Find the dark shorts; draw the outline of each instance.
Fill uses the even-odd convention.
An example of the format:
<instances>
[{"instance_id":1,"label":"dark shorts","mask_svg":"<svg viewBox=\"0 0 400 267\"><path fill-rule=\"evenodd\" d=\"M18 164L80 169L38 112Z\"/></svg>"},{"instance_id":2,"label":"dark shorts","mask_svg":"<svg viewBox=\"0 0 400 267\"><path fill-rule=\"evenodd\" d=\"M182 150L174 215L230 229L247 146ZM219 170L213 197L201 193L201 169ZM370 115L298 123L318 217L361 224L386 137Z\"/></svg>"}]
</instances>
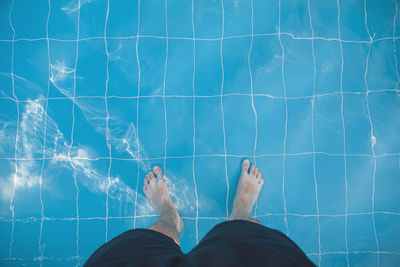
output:
<instances>
[{"instance_id":1,"label":"dark shorts","mask_svg":"<svg viewBox=\"0 0 400 267\"><path fill-rule=\"evenodd\" d=\"M208 267L217 266L315 266L297 245L285 235L279 231L251 222L243 220L234 220L218 224L187 254L182 253L179 246L170 238L156 231L147 229L137 229L128 231L111 240L95 251L85 264L86 267L91 266L204 266Z\"/></svg>"}]
</instances>

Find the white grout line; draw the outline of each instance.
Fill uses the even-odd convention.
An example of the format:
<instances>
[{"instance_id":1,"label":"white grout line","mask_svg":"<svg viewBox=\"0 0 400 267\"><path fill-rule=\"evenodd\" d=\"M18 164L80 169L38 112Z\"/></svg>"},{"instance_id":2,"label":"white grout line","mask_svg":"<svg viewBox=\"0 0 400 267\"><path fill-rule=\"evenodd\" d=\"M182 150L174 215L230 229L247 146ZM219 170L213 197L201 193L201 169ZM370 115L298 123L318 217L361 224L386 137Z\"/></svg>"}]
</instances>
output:
<instances>
[{"instance_id":1,"label":"white grout line","mask_svg":"<svg viewBox=\"0 0 400 267\"><path fill-rule=\"evenodd\" d=\"M49 36L48 32L48 28L51 12L51 0L48 0L48 14L46 24L46 38L47 44L48 66L48 75L46 100L45 109L43 114L44 118L44 123L43 144L43 148L42 153L44 158L46 157L47 125L47 120L48 100L49 94L51 73L50 54L50 46L48 36ZM43 265L44 250L45 246L42 242L43 237L44 211L44 205L42 197L42 190L43 176L45 161L43 158L39 180L39 194L41 206L41 220L39 238L38 242L39 246L40 260L40 266L44 266Z\"/></svg>"},{"instance_id":2,"label":"white grout line","mask_svg":"<svg viewBox=\"0 0 400 267\"><path fill-rule=\"evenodd\" d=\"M318 266L321 266L321 228L319 216L320 212L319 207L318 190L318 186L316 172L316 162L315 151L314 128L314 108L315 104L316 82L316 63L314 43L314 39L311 40L312 45L313 67L313 99L311 100L312 106L312 126L311 124L312 130L312 135L313 157L313 174L315 190L316 207L317 211L318 237ZM310 27L312 32L312 33L313 38L315 34L312 22L310 3L310 0L307 0L308 11Z\"/></svg>"},{"instance_id":3,"label":"white grout line","mask_svg":"<svg viewBox=\"0 0 400 267\"><path fill-rule=\"evenodd\" d=\"M12 251L14 243L15 218L14 202L18 173L18 150L19 132L20 114L19 107L19 103L18 99L15 94L15 90L14 69L14 51L15 45L14 41L15 37L15 30L12 23L11 18L11 14L13 10L14 0L12 1L9 13L9 23L11 28L13 32L11 62L11 68L12 90L13 96L16 102L17 112L17 119L16 132L14 152L15 169L15 173L13 179L13 191L11 196L10 205L9 207L12 215L12 225L10 238L9 251L9 257L13 256L12 255Z\"/></svg>"},{"instance_id":4,"label":"white grout line","mask_svg":"<svg viewBox=\"0 0 400 267\"><path fill-rule=\"evenodd\" d=\"M229 183L227 167L227 159L226 138L225 124L224 115L223 101L224 81L224 73L223 52L223 43L225 18L223 17L225 16L223 0L221 0L222 18L222 28L220 42L220 53L221 69L222 69L221 73L222 77L221 78L220 99L221 112L222 124L223 134L224 144L225 176L226 183L227 187L226 199L225 203L226 207L226 219L230 218L229 217L229 201L228 203L229 197Z\"/></svg>"},{"instance_id":5,"label":"white grout line","mask_svg":"<svg viewBox=\"0 0 400 267\"><path fill-rule=\"evenodd\" d=\"M285 214L284 219L286 230L286 235L289 236L289 230L287 218L286 213L287 215L287 210L285 194L285 176L286 154L286 143L287 135L288 113L288 106L286 92L286 84L284 76L284 66L285 56L284 49L281 38L281 37L280 33L278 36L282 52L282 63L281 72L283 84L284 93L285 101L285 132L284 136L283 153L284 151L283 158L283 165L282 186L282 195L284 206L284 210ZM278 8L279 10L278 15L279 13L278 32L280 32L281 26L281 0L279 0Z\"/></svg>"},{"instance_id":6,"label":"white grout line","mask_svg":"<svg viewBox=\"0 0 400 267\"><path fill-rule=\"evenodd\" d=\"M345 215L346 213L345 220L345 234L346 256L347 266L350 266L349 258L348 251L349 253L348 244L348 238L347 234L348 228L348 221L347 217L348 209L348 194L347 177L347 173L346 150L346 135L344 118L343 109L344 98L342 92L341 97L341 115L342 125L343 137L344 167L344 171L345 193ZM343 43L339 42L341 55L341 64L340 87L340 91L343 92L343 74L344 64L343 49L342 44ZM341 39L340 15L340 5L339 0L337 0L338 16L337 21L338 25L338 29L339 39Z\"/></svg>"},{"instance_id":7,"label":"white grout line","mask_svg":"<svg viewBox=\"0 0 400 267\"><path fill-rule=\"evenodd\" d=\"M107 28L109 13L109 4L110 6L109 0L107 0L107 8L105 21L104 32L104 37L106 57L106 73L105 92L104 97L106 116L106 125L105 134L107 146L109 154L109 163L107 175L107 179L108 181L106 189L106 210L105 233L105 242L108 242L108 226L109 206L109 189L111 184L111 180L110 176L112 164L112 157L110 136L109 121L110 116L109 115L107 98L109 81L109 56L107 40L106 35L107 37Z\"/></svg>"},{"instance_id":8,"label":"white grout line","mask_svg":"<svg viewBox=\"0 0 400 267\"><path fill-rule=\"evenodd\" d=\"M139 131L139 103L141 75L140 70L140 64L138 46L139 41L139 37L137 37L136 42L136 57L138 69L138 86L137 91L138 89L137 98L137 111L136 122L137 126L136 130L137 138L136 136L137 144L137 178L135 192L134 217L133 220L133 228L136 228L136 224L137 204L137 199L138 191L140 168L140 152ZM139 36L140 26L140 0L138 0L138 20L137 33Z\"/></svg>"},{"instance_id":9,"label":"white grout line","mask_svg":"<svg viewBox=\"0 0 400 267\"><path fill-rule=\"evenodd\" d=\"M195 194L196 204L196 215L195 230L196 244L200 243L199 242L198 226L199 208L199 204L197 186L195 172L195 157L193 157L192 164L192 169L193 175L192 173L193 178ZM193 71L192 86L192 90L193 96L195 96L195 61L195 36L194 15L194 0L192 0L192 9L191 18L192 24L193 46ZM196 153L196 145L195 133L196 135L195 126L195 109L196 101L195 103L196 98L194 97L193 98L193 109L192 113L193 119L193 155L197 154Z\"/></svg>"},{"instance_id":10,"label":"white grout line","mask_svg":"<svg viewBox=\"0 0 400 267\"><path fill-rule=\"evenodd\" d=\"M367 78L368 73L369 61L370 56L372 47L372 42L373 38L370 33L367 22L368 22L368 17L366 5L366 0L364 0L365 27L367 31L370 40L368 53L366 61L366 64L364 76L364 80L366 88L366 92L365 96L366 100L366 105L368 116L370 128L370 135L371 149L373 157L372 156L374 166L373 173L372 196L371 210L374 212L375 208L375 189L376 169L376 165L375 150L374 148L376 140L375 138L374 131L369 104L368 91L369 90ZM372 216L373 227L374 231L374 235L377 252L376 254L378 266L380 266L379 243L378 239L377 234L375 219L375 214L373 212Z\"/></svg>"}]
</instances>

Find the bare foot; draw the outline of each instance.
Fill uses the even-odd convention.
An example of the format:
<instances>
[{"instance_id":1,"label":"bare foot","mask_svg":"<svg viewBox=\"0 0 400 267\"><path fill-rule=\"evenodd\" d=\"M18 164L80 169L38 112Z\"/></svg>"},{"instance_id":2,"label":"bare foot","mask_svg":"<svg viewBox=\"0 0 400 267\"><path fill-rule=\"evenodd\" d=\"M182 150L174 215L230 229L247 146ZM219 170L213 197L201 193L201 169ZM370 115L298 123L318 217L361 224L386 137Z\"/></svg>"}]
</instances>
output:
<instances>
[{"instance_id":1,"label":"bare foot","mask_svg":"<svg viewBox=\"0 0 400 267\"><path fill-rule=\"evenodd\" d=\"M249 217L251 211L255 203L258 198L259 194L264 183L264 179L262 178L262 174L253 164L251 167L249 172L250 163L248 159L245 159L242 164L242 172L240 176L236 193L232 210L229 220L242 219L253 221L257 221Z\"/></svg>"},{"instance_id":2,"label":"bare foot","mask_svg":"<svg viewBox=\"0 0 400 267\"><path fill-rule=\"evenodd\" d=\"M175 228L178 233L183 229L183 222L176 209L174 204L170 198L168 189L160 167L155 165L153 169L154 173L150 171L146 176L144 183L143 190L151 205L160 215L159 219L153 226L155 225L159 228L163 228L164 230L169 231L169 228Z\"/></svg>"}]
</instances>

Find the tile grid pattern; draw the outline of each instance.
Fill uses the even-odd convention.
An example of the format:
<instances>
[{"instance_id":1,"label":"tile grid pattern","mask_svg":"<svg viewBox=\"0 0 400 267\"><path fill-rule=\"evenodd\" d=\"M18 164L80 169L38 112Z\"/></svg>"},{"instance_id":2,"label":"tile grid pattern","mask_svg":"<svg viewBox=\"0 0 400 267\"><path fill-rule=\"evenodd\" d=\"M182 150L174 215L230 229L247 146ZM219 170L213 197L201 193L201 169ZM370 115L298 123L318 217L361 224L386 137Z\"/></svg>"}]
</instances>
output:
<instances>
[{"instance_id":1,"label":"tile grid pattern","mask_svg":"<svg viewBox=\"0 0 400 267\"><path fill-rule=\"evenodd\" d=\"M108 15L109 13L109 2L108 0L106 22L104 30L104 40L106 48L107 60L107 77L104 98L106 109L106 136L109 153L109 157L103 157L109 159L106 213L106 218L93 218L96 219L105 220L106 224L105 240L108 241L108 219L117 217L109 217L108 212L108 191L110 184L110 173L112 160L111 149L111 144L109 138L110 134L108 126L109 117L107 99L115 96L108 96L108 83L109 77L108 68L109 56L107 46L107 40L109 39L106 35ZM338 40L341 48L342 69L341 76L341 114L344 136L344 154L338 156L343 156L345 169L346 191L346 211L344 215L346 219L346 230L347 228L347 218L350 214L347 211L347 189L346 166L346 157L347 157L345 145L345 126L343 112L343 90L342 86L343 72L343 61L342 40L340 34L340 9L339 0L337 0L338 8L338 16L339 38ZM376 213L387 213L385 212L375 212L374 205L375 182L376 166L376 158L385 155L375 155L374 145L372 142L372 155L365 155L373 158L374 168L372 206L372 212L367 214L371 214L373 218L374 231L377 247L377 251L370 251L366 253L375 253L379 264L379 253L389 253L379 250L379 243L377 237L374 217ZM84 39L79 39L79 9L78 16L77 39L72 41L76 41L76 56L74 72L74 92L73 96L68 98L72 100L72 117L71 142L69 148L69 159L74 158L70 154L73 143L74 131L74 115L76 80L76 70L78 58L78 50L79 42ZM48 218L44 216L44 208L41 196L41 188L44 166L46 146L46 139L44 140L43 157L38 159L42 161L42 166L40 179L41 219L40 217L41 224L39 240L39 251L41 254L40 261L44 260L42 242L42 233L44 221L58 219ZM368 66L368 61L371 50L371 46L374 41L369 32L367 24L367 14L365 9L365 26L370 37L367 64L365 72L365 83L368 91L365 94L371 130L371 136L374 132L369 106L368 97L371 92L368 88L367 78ZM12 100L16 102L18 114L18 118L17 125L19 125L19 104L20 100L16 97L14 89L14 74L13 69L14 47L14 43L25 38L15 40L15 31L11 21L11 17L13 2L10 10L9 17L10 26L13 30L12 49L11 75L13 90L13 96ZM78 205L79 195L79 191L76 180L76 176L74 175L75 184L77 191L76 201L77 209L76 218L71 218L76 220L77 224L76 240L77 248L77 253L76 257L78 261L77 265L79 265L79 221L91 218L80 218ZM14 241L13 237L14 233L14 223L22 220L15 220L14 211L13 199L15 192L16 181L14 181L14 191L10 203L10 209L12 213L12 227L10 243L10 250L9 257L12 258L12 246ZM168 46L168 39L178 39L168 37L168 30L166 33L166 38L167 49L165 67L163 95L166 128L165 129L167 135L167 118L165 102L165 80L167 68ZM257 136L257 114L254 103L253 88L251 84L251 95L253 109L255 118L256 135L254 145L254 150L253 159L256 160L260 155L256 156ZM18 161L23 159L18 159L18 144L19 130L17 129L15 144L15 157L6 159L15 159L15 172L18 173ZM313 146L314 172L315 190L318 214L317 215L319 225L319 217L324 215L319 215L317 185L315 173L315 156L318 152L314 152L314 139ZM49 9L47 21L46 38L30 39L33 40L46 39L48 47L48 58L50 64L50 58L49 41L54 39L48 37L48 23L50 16L50 0L49 1ZM277 34L279 38L282 51L282 75L284 80L284 48L280 37L282 33L280 31L280 19L279 21L279 31ZM198 221L200 217L198 215L198 208L197 189L196 192L196 200L197 212L195 218L186 217L189 219L196 219L196 242L198 242ZM224 137L224 142L225 154L223 155L225 159L225 169L228 189L227 197L228 199L229 187L227 173L227 167L226 160L228 155L226 153L226 142ZM254 35L252 26L251 45L248 54L248 61L250 77L251 77L250 56L252 48ZM139 74L137 103L139 104L139 99L145 96L140 96L140 64L137 52L137 58L139 69ZM201 96L195 96L194 83L195 78L193 73L193 126L195 130L194 106L196 97ZM193 45L193 50L195 50L195 40L205 40L195 37L193 18L193 0L192 3ZM285 82L283 79L285 91L286 112L285 143L286 145L287 117L287 100ZM289 235L289 230L286 217L293 214L287 213L286 204L284 214L287 233ZM200 155L195 155L195 146L192 158L193 158L193 177L194 185L196 186L194 167L194 159ZM349 252L347 245L347 229L346 232L346 251L344 252L347 256L347 264L349 264L348 257L348 253L358 253L357 251ZM313 44L314 70L314 88L313 101L315 98L315 65L314 46ZM329 252L321 253L320 237L319 235L319 261L321 261L321 255L331 253ZM49 78L47 93L46 104L46 111L47 111L50 82ZM223 100L223 80L222 78L221 91L221 108L223 113L222 98ZM140 11L140 0L138 6L138 31L139 33ZM138 53L138 46L139 38L145 37L138 34L136 41L136 50ZM223 31L222 29L221 46L221 64L222 62L222 44L224 39L229 39L223 37ZM118 217L121 218L133 218L134 222L140 216L136 216L136 206L134 217ZM395 26L393 32L393 45L395 48L395 40L399 38L395 36ZM287 154L284 148L283 158L284 156L283 167L285 171L285 157ZM285 202L284 190L285 174L283 174L283 198ZM312 30L313 34L312 38L296 38L299 39L322 39L314 37L314 31ZM44 134L44 138L46 138L46 130L47 120L45 120ZM164 170L167 157L165 148L164 165ZM137 159L132 159L138 161L146 159L139 159L139 150ZM309 9L310 23L312 25L310 10ZM389 90L399 92L397 89L387 89ZM227 217L228 215L228 206L226 202ZM253 15L253 4L251 1L252 9L252 17ZM256 217L269 216L267 215L259 215ZM224 136L225 138L225 128L223 125ZM167 136L166 134L165 147L167 143ZM396 17L397 15L397 1L396 3ZM137 121L139 120L138 111L137 113ZM396 67L397 65L397 59L395 55ZM400 79L396 68L397 77ZM307 215L294 215L297 216L309 216ZM50 65L49 63L49 77L50 75ZM194 133L193 140L195 139L195 131ZM399 215L398 213L388 213ZM167 30L167 20L166 22L166 30ZM9 40L0 40L8 42ZM3 219L0 221L9 221ZM317 233L320 235L320 229ZM223 9L223 0L222 3L222 11ZM61 218L64 219L72 219L70 218ZM156 38L161 37L150 36ZM167 14L167 9L164 10ZM138 144L138 149L141 147Z\"/></svg>"}]
</instances>

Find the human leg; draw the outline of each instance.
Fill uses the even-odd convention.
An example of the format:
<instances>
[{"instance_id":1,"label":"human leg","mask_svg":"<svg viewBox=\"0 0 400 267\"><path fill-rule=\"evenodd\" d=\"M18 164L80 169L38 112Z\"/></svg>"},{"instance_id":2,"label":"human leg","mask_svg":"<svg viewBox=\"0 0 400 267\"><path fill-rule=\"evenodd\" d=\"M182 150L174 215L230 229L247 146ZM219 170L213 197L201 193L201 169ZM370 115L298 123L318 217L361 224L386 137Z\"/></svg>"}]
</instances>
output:
<instances>
[{"instance_id":1,"label":"human leg","mask_svg":"<svg viewBox=\"0 0 400 267\"><path fill-rule=\"evenodd\" d=\"M262 178L262 174L253 164L250 169L250 163L248 159L245 159L242 164L242 172L240 176L237 188L233 206L231 213L228 220L246 220L260 224L262 223L255 219L250 217L250 213L255 203L258 198L259 194L264 183L264 179Z\"/></svg>"},{"instance_id":2,"label":"human leg","mask_svg":"<svg viewBox=\"0 0 400 267\"><path fill-rule=\"evenodd\" d=\"M158 219L149 229L159 232L173 239L178 246L180 245L179 238L179 233L183 228L183 222L176 209L174 204L170 198L168 189L160 167L156 165L153 169L153 172L150 171L146 176L144 183L143 190L151 205L160 215Z\"/></svg>"}]
</instances>

